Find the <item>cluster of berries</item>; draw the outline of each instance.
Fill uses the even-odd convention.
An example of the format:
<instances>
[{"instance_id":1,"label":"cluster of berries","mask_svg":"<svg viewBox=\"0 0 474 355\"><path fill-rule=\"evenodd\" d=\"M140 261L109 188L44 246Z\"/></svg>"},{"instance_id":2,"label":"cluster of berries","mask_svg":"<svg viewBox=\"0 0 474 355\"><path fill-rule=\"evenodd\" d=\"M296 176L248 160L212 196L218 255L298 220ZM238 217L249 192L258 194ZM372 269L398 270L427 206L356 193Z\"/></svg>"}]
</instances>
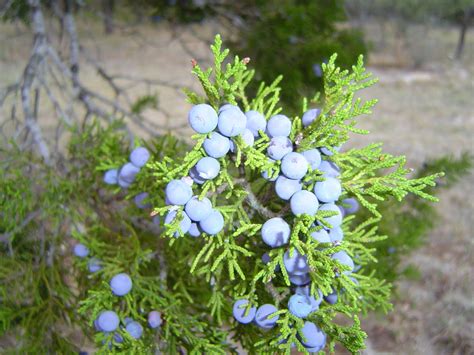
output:
<instances>
[{"instance_id":1,"label":"cluster of berries","mask_svg":"<svg viewBox=\"0 0 474 355\"><path fill-rule=\"evenodd\" d=\"M101 331L109 333L114 331L114 340L119 343L123 342L122 336L116 331L120 324L120 319L116 312L110 310L102 311L94 322L94 325L97 331ZM129 275L125 273L119 273L110 280L110 287L113 294L120 297L124 296L132 290L132 281ZM135 339L139 339L143 334L143 326L137 321L129 317L125 317L123 321L123 326L128 334ZM156 311L151 311L148 315L148 323L149 327L154 329L160 327L162 321L160 312Z\"/></svg>"},{"instance_id":2,"label":"cluster of berries","mask_svg":"<svg viewBox=\"0 0 474 355\"><path fill-rule=\"evenodd\" d=\"M275 182L275 192L281 199L289 201L291 211L296 216L304 214L314 216L319 210L335 212L332 216L326 217L325 221L330 228L319 222L313 226L317 230L311 233L311 237L319 243L330 243L339 244L343 238L342 221L345 213L355 213L358 208L357 200L351 198L343 200L342 204L348 208L336 204L342 193L342 187L339 180L340 170L335 163L323 158L333 155L333 151L326 148L308 150L300 152L293 152L295 145L290 139L292 124L291 120L285 116L280 114L272 117L266 122L265 118L259 120L258 131L263 131L270 137L270 142L267 152L270 162L280 161L280 176L274 176L268 171L263 172L262 176L267 180ZM296 317L305 318L318 309L323 299L327 302L333 304L337 301L337 294L333 289L333 293L324 296L319 289L317 299L310 294L310 269L306 257L295 250L291 253L288 249L284 255L283 261L291 283L295 286L294 294L289 298L288 309ZM291 232L290 226L282 217L277 217L267 220L262 227L261 234L263 242L274 249L288 244ZM301 342L311 352L318 351L325 347L326 335L314 323L306 321L301 331L303 335ZM258 314L254 307L248 308L248 300L239 300L234 305L234 316L240 323L249 323L253 321L261 326ZM316 182L312 191L305 189L304 178L309 172L316 169L322 172L323 181ZM333 259L350 268L346 273L352 272L355 266L349 255L343 250L332 255ZM303 126L309 126L320 114L320 109L311 109L304 113L302 120ZM262 258L265 264L271 261L269 254L265 253ZM270 317L276 323L278 316ZM332 149L338 152L339 146ZM255 119L258 115L252 114ZM266 305L261 307L270 308Z\"/></svg>"},{"instance_id":3,"label":"cluster of berries","mask_svg":"<svg viewBox=\"0 0 474 355\"><path fill-rule=\"evenodd\" d=\"M77 243L74 247L73 251L76 256L80 258L84 258L88 257L90 252L88 248L83 244L81 243ZM98 258L92 257L88 259L88 267L89 271L93 273L98 271L102 269L101 261Z\"/></svg>"},{"instance_id":4,"label":"cluster of berries","mask_svg":"<svg viewBox=\"0 0 474 355\"><path fill-rule=\"evenodd\" d=\"M276 324L279 318L278 314L274 314L278 311L274 305L270 304L265 304L261 306L257 309L256 307L249 307L249 301L245 299L240 299L234 303L233 308L233 315L236 320L240 323L245 324L253 323L260 327L264 329L269 329L273 328Z\"/></svg>"},{"instance_id":5,"label":"cluster of berries","mask_svg":"<svg viewBox=\"0 0 474 355\"><path fill-rule=\"evenodd\" d=\"M268 121L261 113L252 110L245 113L237 106L229 104L224 105L217 112L208 104L197 104L188 113L188 121L192 129L199 133L208 135L202 145L207 156L202 157L190 171L188 176L168 182L165 191L166 204L172 206L165 218L165 225L171 224L176 218L180 218L179 231L197 238L202 232L212 235L219 233L224 227L224 218L207 197L193 196L192 183L200 185L219 176L221 165L218 159L225 157L230 152L235 152L237 144L251 147L263 132L271 139L267 151L268 159L272 162L279 161L280 171L279 176L274 176L267 170L261 175L267 180L275 182L275 193L282 199L288 201L292 212L296 217L303 214L314 216L319 210L335 212L330 216L325 218L325 223L316 222L313 226L315 230L309 236L319 243L331 243L338 245L343 239L342 221L345 213L355 213L359 207L357 201L351 198L343 200L341 205L336 205L343 191L339 178L341 170L328 158L341 147L313 149L300 152L294 151L295 143L290 140L292 122L287 116L280 114L272 116ZM338 295L335 290L330 294L324 296L319 289L317 298L310 294L310 270L306 256L301 254L296 250L286 250L283 261L291 283L294 285L294 294L289 298L288 309L294 316L304 319L318 309L323 299L330 304L337 302ZM234 304L233 314L237 321L246 324L253 322L261 328L268 329L275 326L279 318L276 307L270 304L263 305L258 308L250 307L249 300L241 299ZM130 157L130 163L125 164L120 170L109 170L104 177L104 181L109 184L116 183L125 188L131 184L139 170L147 161L150 155L146 149L141 147L134 150ZM268 220L262 225L261 235L263 242L272 248L282 247L288 244L291 231L290 225L280 216ZM301 331L301 342L311 352L318 351L324 348L327 336L313 323L306 320ZM350 267L344 274L349 274L355 270L354 262L344 250L330 256L341 264ZM316 182L310 191L303 180L308 173L315 170L321 171L323 180ZM308 127L320 114L320 109L311 109L304 113L302 120L303 126ZM140 209L147 207L143 202L149 194L143 193L135 196L135 202ZM270 262L270 255L266 252L262 258L265 264ZM118 326L118 318L114 329Z\"/></svg>"},{"instance_id":6,"label":"cluster of berries","mask_svg":"<svg viewBox=\"0 0 474 355\"><path fill-rule=\"evenodd\" d=\"M198 237L203 232L212 235L216 234L222 230L224 226L224 219L222 215L218 210L214 209L210 200L204 196L201 200L198 196L193 196L192 185L192 180L188 177L184 177L179 180L173 180L168 183L165 190L166 203L173 206L165 218L165 225L172 223L177 216L180 206L184 206L181 217L179 228L182 233L188 233L194 237ZM179 232L175 232L175 237L179 236Z\"/></svg>"},{"instance_id":7,"label":"cluster of berries","mask_svg":"<svg viewBox=\"0 0 474 355\"><path fill-rule=\"evenodd\" d=\"M346 213L355 213L358 208L357 200L350 198L342 201L343 205L350 206L346 208L336 204L343 191L339 180L340 170L335 163L323 159L322 156L330 156L334 153L327 148L311 149L301 152L293 152L293 142L288 138L291 130L291 121L286 116L278 115L270 118L267 127L267 134L272 137L267 152L268 156L272 159L281 161L281 176L271 177L264 173L264 177L275 182L275 193L284 200L289 200L292 213L296 216L304 214L314 216L319 210L335 212L332 216L326 217L325 221L329 228L319 222L314 227L318 229L311 233L311 237L320 243L340 243L343 238L343 232L341 228L343 218ZM289 224L283 218L277 217L264 222L261 233L263 241L270 247L275 248L287 244L291 233ZM305 257L296 252L292 257L288 252L284 255L285 266L293 283L300 286L307 283L309 268ZM303 179L310 169L322 171L323 180L315 183L313 191L304 189ZM302 120L303 126L309 126L320 114L320 109L311 109L304 113ZM333 258L337 259L344 264L350 264L349 257L345 252L333 254Z\"/></svg>"},{"instance_id":8,"label":"cluster of berries","mask_svg":"<svg viewBox=\"0 0 474 355\"><path fill-rule=\"evenodd\" d=\"M203 142L203 148L208 156L200 159L206 161L214 161L210 158L216 159L224 157L230 151L235 153L236 147L235 137L240 136L246 146L252 146L254 143L254 138L258 136L258 130L260 126L253 124L248 117L257 112L251 111L244 114L238 106L226 104L219 108L217 113L210 105L204 104L197 104L191 109L188 115L188 121L192 129L199 133L204 134L211 133L207 139ZM203 179L209 179L205 171L199 169L198 163L195 168L198 180ZM213 165L220 163L216 160ZM260 115L264 122L265 118Z\"/></svg>"},{"instance_id":9,"label":"cluster of berries","mask_svg":"<svg viewBox=\"0 0 474 355\"><path fill-rule=\"evenodd\" d=\"M230 152L236 152L236 137L240 136L246 146L252 146L261 126L256 126L254 120L246 118L256 111L251 111L245 114L236 106L228 104L224 105L217 112L208 104L199 104L192 107L188 115L188 121L192 129L201 134L210 134L203 142L203 147L207 156L201 158L189 172L189 175L169 182L165 189L166 204L175 206L170 210L165 218L165 225L170 223L177 217L179 206L185 206L181 214L180 229L181 233L189 233L192 237L197 237L203 232L213 236L218 233L224 228L224 218L218 210L213 208L211 201L205 197L193 196L192 187L193 183L201 185L206 181L216 178L220 172L221 166L218 159L224 157ZM264 123L266 118L260 115ZM176 232L175 237L180 233Z\"/></svg>"},{"instance_id":10,"label":"cluster of berries","mask_svg":"<svg viewBox=\"0 0 474 355\"><path fill-rule=\"evenodd\" d=\"M146 148L142 147L136 147L131 153L129 159L131 160L118 169L111 169L106 172L103 179L105 183L112 185L117 184L123 188L128 188L135 180L136 176L139 172L142 167L146 164L150 157L150 153Z\"/></svg>"},{"instance_id":11,"label":"cluster of berries","mask_svg":"<svg viewBox=\"0 0 474 355\"><path fill-rule=\"evenodd\" d=\"M246 324L253 323L263 329L270 329L275 326L279 318L276 307L271 304L265 304L257 308L249 306L249 301L245 299L240 299L235 302L233 306L233 316L239 323ZM326 343L326 334L312 322L306 321L300 331L301 335L299 339L309 352L317 352L323 349ZM322 296L317 300L309 296L309 286L297 287L295 295L290 298L289 307L290 311L299 314L303 312L309 314L312 308L317 309L322 300ZM306 302L307 297L312 299L311 305Z\"/></svg>"},{"instance_id":12,"label":"cluster of berries","mask_svg":"<svg viewBox=\"0 0 474 355\"><path fill-rule=\"evenodd\" d=\"M116 312L110 310L106 310L101 312L94 322L94 326L97 331L105 332L107 333L114 332L114 341L118 343L123 343L123 337L116 331L120 324L120 319ZM132 281L129 275L125 273L120 273L111 278L109 285L113 294L120 297L124 296L132 290ZM123 326L126 332L134 339L139 339L143 333L143 328L141 324L129 317L123 319ZM161 313L157 311L151 311L148 315L148 323L149 327L154 329L159 327L162 324ZM76 244L74 248L75 255L81 258L85 258L89 253L88 248L82 244Z\"/></svg>"},{"instance_id":13,"label":"cluster of berries","mask_svg":"<svg viewBox=\"0 0 474 355\"><path fill-rule=\"evenodd\" d=\"M201 134L210 134L203 143L203 147L207 156L200 159L194 167L189 172L190 177L198 184L202 184L207 180L214 179L220 173L220 164L217 159L225 157L230 152L236 152L236 137L240 136L245 145L252 146L254 143L254 136L249 128L247 128L247 117L237 106L229 104L224 105L216 112L210 105L204 104L199 104L192 107L188 115L188 120L189 124L193 130Z\"/></svg>"},{"instance_id":14,"label":"cluster of berries","mask_svg":"<svg viewBox=\"0 0 474 355\"><path fill-rule=\"evenodd\" d=\"M150 157L149 151L143 147L136 147L131 153L128 162L118 169L111 169L105 172L103 180L106 184L113 185L117 184L121 187L127 189L135 180L136 176L140 170L148 161ZM138 208L142 209L152 207L146 201L149 195L146 191L138 194L134 198L134 202Z\"/></svg>"},{"instance_id":15,"label":"cluster of berries","mask_svg":"<svg viewBox=\"0 0 474 355\"><path fill-rule=\"evenodd\" d=\"M113 311L108 310L102 312L94 322L95 330L106 332L113 332L118 328L120 321L118 315ZM132 281L129 275L124 273L119 273L110 280L110 287L113 294L117 296L124 296L130 292L132 288ZM136 321L129 318L125 318L124 323L125 329L132 337L136 339L140 338L143 332L143 327ZM148 323L151 328L158 328L161 324L161 314L156 311L151 311L148 316ZM90 252L88 248L83 244L79 243L74 246L73 253L80 258L86 258ZM91 258L88 263L89 271L94 272L99 271L102 267L99 260L95 258ZM123 342L123 337L118 333L114 333L114 340L117 342Z\"/></svg>"}]
</instances>

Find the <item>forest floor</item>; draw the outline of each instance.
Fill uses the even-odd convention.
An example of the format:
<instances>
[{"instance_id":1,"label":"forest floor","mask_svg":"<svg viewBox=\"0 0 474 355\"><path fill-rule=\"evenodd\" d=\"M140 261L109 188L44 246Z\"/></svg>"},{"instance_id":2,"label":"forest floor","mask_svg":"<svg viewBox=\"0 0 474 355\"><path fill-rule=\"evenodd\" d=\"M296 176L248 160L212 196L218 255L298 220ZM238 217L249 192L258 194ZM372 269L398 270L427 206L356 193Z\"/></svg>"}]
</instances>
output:
<instances>
[{"instance_id":1,"label":"forest floor","mask_svg":"<svg viewBox=\"0 0 474 355\"><path fill-rule=\"evenodd\" d=\"M359 146L374 141L384 141L387 152L407 155L409 167L415 168L428 159L447 154L459 156L464 150L474 154L474 84L474 33L468 33L463 62L454 62L448 57L454 50L458 32L449 28L408 28L405 43L389 29L380 32L375 24L366 27L367 35L375 49L369 59L369 68L380 80L379 84L364 91L362 97L380 99L373 115L362 120L360 126L371 131L371 136L354 137L350 145ZM440 216L437 226L429 235L425 245L404 260L404 265L413 264L420 269L420 277L413 280L403 280L398 283L399 294L394 301L396 307L388 316L372 315L363 323L369 335L367 354L383 353L404 354L460 354L474 351L474 288L473 255L474 177L472 173L452 189L441 193L441 201L437 206ZM190 73L192 57L202 63L209 63L208 39L219 30L213 23L176 28L163 24L122 28L112 35L104 36L99 23L79 25L82 45L112 73L161 80L178 85L197 88L197 84ZM0 25L0 83L7 84L17 79L30 48L30 38L25 27ZM184 136L191 133L186 126L186 113L190 106L175 89L161 87L156 89L160 107L164 108L172 119L159 115L153 116L153 120ZM82 81L87 85L108 95L112 94L94 71L84 65ZM55 123L49 120L51 109L46 106L40 108L40 121L47 125ZM130 92L137 97L143 93L143 88L136 87Z\"/></svg>"}]
</instances>

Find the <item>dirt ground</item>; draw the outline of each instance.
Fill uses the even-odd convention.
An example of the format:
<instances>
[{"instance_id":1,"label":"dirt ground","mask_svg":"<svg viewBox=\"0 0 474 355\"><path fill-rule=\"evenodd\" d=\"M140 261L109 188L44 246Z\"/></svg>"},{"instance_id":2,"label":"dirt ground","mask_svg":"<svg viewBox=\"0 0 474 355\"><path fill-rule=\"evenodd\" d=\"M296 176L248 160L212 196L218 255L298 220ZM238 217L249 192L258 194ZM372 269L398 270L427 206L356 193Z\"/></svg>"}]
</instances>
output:
<instances>
[{"instance_id":1,"label":"dirt ground","mask_svg":"<svg viewBox=\"0 0 474 355\"><path fill-rule=\"evenodd\" d=\"M449 58L455 47L457 32L450 28L424 29L411 29L406 43L402 43L388 30L382 39L376 25L367 27L367 35L374 45L375 51L370 58L370 68L380 80L379 84L363 92L363 98L378 98L379 102L372 116L362 119L360 126L371 130L371 136L357 137L349 144L356 147L374 141L384 141L386 151L396 154L406 154L409 158L409 166L415 168L427 159L450 153L458 156L463 150L473 153L474 113L473 105L474 33L468 33L464 60L456 63ZM421 279L399 281L400 296L395 300L395 309L389 316L371 315L364 323L369 335L367 354L455 354L474 353L474 290L473 253L474 177L472 173L454 188L441 194L441 201L437 207L441 213L441 219L424 246L406 258L405 262L419 266ZM209 39L218 29L211 23L173 29L164 24L148 25L119 30L114 35L104 36L99 23L81 23L80 28L82 43L94 57L103 62L109 72L160 80L182 86L197 87L196 82L190 73L190 59L195 58L202 64L209 60L207 43L202 39ZM0 29L0 83L7 84L17 79L29 50L30 40L25 28L3 25ZM170 117L150 112L149 117L179 134L186 135L191 132L185 127L186 113L190 106L184 100L184 96L172 88L156 87L159 103ZM83 82L107 95L112 94L92 69L83 69ZM40 110L41 123L54 124L48 119L51 108L46 106ZM144 88L134 88L131 95L142 95ZM417 64L417 70L405 66Z\"/></svg>"}]
</instances>

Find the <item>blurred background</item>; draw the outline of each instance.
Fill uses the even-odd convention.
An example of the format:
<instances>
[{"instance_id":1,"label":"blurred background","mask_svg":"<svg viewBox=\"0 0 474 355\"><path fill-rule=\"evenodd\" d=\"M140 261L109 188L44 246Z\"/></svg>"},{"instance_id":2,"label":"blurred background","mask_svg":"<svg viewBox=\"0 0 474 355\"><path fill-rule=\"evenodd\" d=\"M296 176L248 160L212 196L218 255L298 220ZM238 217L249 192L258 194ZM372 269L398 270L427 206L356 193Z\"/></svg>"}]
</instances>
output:
<instances>
[{"instance_id":1,"label":"blurred background","mask_svg":"<svg viewBox=\"0 0 474 355\"><path fill-rule=\"evenodd\" d=\"M406 217L403 223L394 216L384 232L396 235L391 245L380 245L381 264L387 279L395 281L394 309L388 316L374 312L363 322L369 336L366 353L429 354L466 354L474 352L473 200L474 175L468 172L473 151L474 102L474 0L312 0L239 1L225 0L105 0L89 1L51 0L1 0L0 5L0 144L14 137L27 145L37 144L43 156L52 160L57 157L71 136L66 127L72 122L98 117L108 120L113 116L125 119L130 131L143 138L171 131L187 140L191 132L186 123L190 105L186 103L182 88L199 88L190 72L192 58L203 67L212 66L209 48L215 34L220 33L226 46L241 57L248 57L258 79L269 82L282 73L282 104L287 115L300 114L301 98L322 89L322 64L336 51L339 65L350 67L363 53L369 69L380 79L378 84L362 92L363 99L377 98L379 102L372 116L363 118L359 126L371 130L371 136L355 136L348 146L359 146L381 140L389 153L407 155L415 174L435 166L445 167L455 178L439 190L440 203L435 206L415 205L407 218L399 207L387 203L386 212Z\"/></svg>"}]
</instances>

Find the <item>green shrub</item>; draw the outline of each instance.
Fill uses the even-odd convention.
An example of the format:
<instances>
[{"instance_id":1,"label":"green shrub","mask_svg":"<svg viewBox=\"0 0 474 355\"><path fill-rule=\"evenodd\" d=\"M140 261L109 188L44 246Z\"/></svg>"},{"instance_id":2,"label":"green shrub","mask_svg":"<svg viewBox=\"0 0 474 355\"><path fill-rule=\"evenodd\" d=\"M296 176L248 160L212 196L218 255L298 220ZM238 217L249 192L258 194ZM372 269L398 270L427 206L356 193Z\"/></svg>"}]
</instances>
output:
<instances>
[{"instance_id":1,"label":"green shrub","mask_svg":"<svg viewBox=\"0 0 474 355\"><path fill-rule=\"evenodd\" d=\"M280 0L269 2L264 1L256 2L247 2L243 8L259 15L252 17L244 17L244 23L235 42L230 45L243 57L250 57L253 65L256 69L256 79L268 82L273 82L275 72L283 75L281 98L286 107L294 112L301 106L301 97L309 96L317 89L321 90L323 86L321 64L329 59L332 53L338 53L338 62L341 67L348 68L354 63L360 54L366 54L367 50L361 32L352 28L346 28L345 22L344 2L339 0L333 1L318 0L314 1L288 0Z\"/></svg>"},{"instance_id":2,"label":"green shrub","mask_svg":"<svg viewBox=\"0 0 474 355\"><path fill-rule=\"evenodd\" d=\"M311 271L311 295L318 295L318 288L326 295L336 289L341 299L336 304L324 303L307 317L328 335L326 350L332 350L339 343L353 353L363 349L366 334L361 328L359 317L372 309L390 310L390 285L372 272L375 250L372 246L385 238L376 230L381 218L380 203L391 196L399 200L412 194L434 201L431 188L442 174L436 173L408 179L405 158L383 153L380 143L324 157L340 165L344 196L355 196L372 215L360 223L351 216L344 219L344 241L320 245L307 234L327 223L324 219L337 213L320 210L314 215L293 216L284 202L275 196L273 185L260 177L263 171L280 172L280 162L268 162L265 152L270 139L263 131L253 147L238 137L234 139L235 154L220 159L221 171L217 177L193 188L195 194L208 196L217 210L224 214L225 232L193 238L182 235L175 237L179 222L156 225L151 222L151 215L163 215L176 208L182 214L182 207L165 204L164 189L170 180L186 176L197 161L205 155L202 145L208 134L195 134L193 146L169 136L156 137L146 145L152 156L128 190L105 186L101 178L106 170L119 167L128 159L130 145L119 122L106 127L96 123L74 129L65 159L55 167L47 167L34 155L15 150L3 151L0 185L2 249L0 261L0 295L2 299L0 318L4 340L16 338L6 350L30 353L70 352L79 350L83 344L71 333L72 329L93 340L99 353L152 353L157 350L174 354L183 350L193 353L235 353L239 345L252 352L290 352L292 343L305 352L299 333L305 321L288 312L287 303L291 287L282 257L288 247L307 255ZM339 70L332 55L327 65L323 65L326 94L317 101L323 112L311 125L304 128L300 118L293 118L290 137L297 142L295 150L340 146L349 139L349 133L369 133L355 127L357 116L370 113L377 100L353 100L358 91L375 83L360 58L351 72ZM247 96L246 89L254 74L239 57L224 67L228 51L222 49L218 36L213 48L215 67L206 69L195 66L193 72L202 84L206 97L188 91L188 99L195 104L208 101L216 110L225 102L238 103L244 110L257 109L268 118L281 111L278 85L261 85L257 97ZM263 332L253 325L237 325L231 316L232 303L243 297L258 305L270 303L278 307L279 322L271 331ZM259 230L270 215L282 215L291 225L292 233L287 246L271 249L262 242ZM115 333L94 331L94 320L105 309L116 311L122 323ZM113 296L109 284L111 277L120 272L127 272L133 281L132 291L123 297ZM348 275L342 272L351 268L330 258L333 253L346 250L363 267L359 272ZM126 317L131 317L144 326L143 337L134 340L124 328ZM130 200L142 191L148 191L153 210L138 210ZM146 317L152 309L161 312L164 321L160 329L148 329ZM313 169L304 178L305 188L311 190L315 183L323 179L321 170ZM90 253L86 258L73 257L71 250L76 242L86 245ZM87 265L93 258L100 259L101 269L90 273ZM260 256L268 251L271 261L264 266ZM347 318L347 323L339 323L339 317ZM306 111L306 99L301 112Z\"/></svg>"}]
</instances>

